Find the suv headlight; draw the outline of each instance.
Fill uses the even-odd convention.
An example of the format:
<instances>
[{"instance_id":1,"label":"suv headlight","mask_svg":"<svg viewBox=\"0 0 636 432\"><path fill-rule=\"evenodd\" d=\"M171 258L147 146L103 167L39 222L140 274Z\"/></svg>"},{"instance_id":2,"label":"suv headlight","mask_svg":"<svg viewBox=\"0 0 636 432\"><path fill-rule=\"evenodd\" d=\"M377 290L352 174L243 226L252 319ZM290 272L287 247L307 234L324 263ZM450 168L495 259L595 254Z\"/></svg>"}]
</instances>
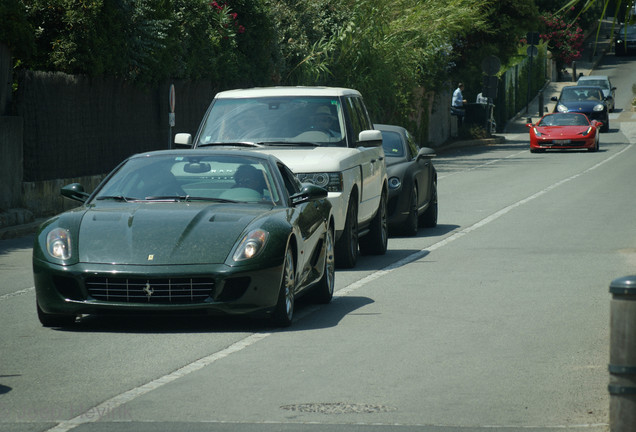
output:
<instances>
[{"instance_id":1,"label":"suv headlight","mask_svg":"<svg viewBox=\"0 0 636 432\"><path fill-rule=\"evenodd\" d=\"M301 173L297 174L298 180L302 183L311 183L318 186L325 188L328 192L341 192L343 189L343 185L342 174L338 172L334 173Z\"/></svg>"}]
</instances>

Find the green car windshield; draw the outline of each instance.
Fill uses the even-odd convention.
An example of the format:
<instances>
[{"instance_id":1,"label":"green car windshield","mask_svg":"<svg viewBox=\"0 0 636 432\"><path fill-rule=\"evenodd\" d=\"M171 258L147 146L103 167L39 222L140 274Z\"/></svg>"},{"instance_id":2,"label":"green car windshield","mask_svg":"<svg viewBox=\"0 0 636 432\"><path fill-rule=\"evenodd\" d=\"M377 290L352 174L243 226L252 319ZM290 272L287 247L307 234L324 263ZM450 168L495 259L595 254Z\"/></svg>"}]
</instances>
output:
<instances>
[{"instance_id":1,"label":"green car windshield","mask_svg":"<svg viewBox=\"0 0 636 432\"><path fill-rule=\"evenodd\" d=\"M197 145L207 145L223 143L245 142L266 145L295 145L304 144L315 145L346 146L342 133L345 129L342 108L338 98L322 97L253 97L255 98L216 99L203 126Z\"/></svg>"},{"instance_id":2,"label":"green car windshield","mask_svg":"<svg viewBox=\"0 0 636 432\"><path fill-rule=\"evenodd\" d=\"M129 159L108 181L95 196L95 200L135 201L139 200L156 201L207 201L261 203L276 204L281 198L268 164L262 163L262 159L227 155L187 156L161 155L162 156L140 157Z\"/></svg>"}]
</instances>

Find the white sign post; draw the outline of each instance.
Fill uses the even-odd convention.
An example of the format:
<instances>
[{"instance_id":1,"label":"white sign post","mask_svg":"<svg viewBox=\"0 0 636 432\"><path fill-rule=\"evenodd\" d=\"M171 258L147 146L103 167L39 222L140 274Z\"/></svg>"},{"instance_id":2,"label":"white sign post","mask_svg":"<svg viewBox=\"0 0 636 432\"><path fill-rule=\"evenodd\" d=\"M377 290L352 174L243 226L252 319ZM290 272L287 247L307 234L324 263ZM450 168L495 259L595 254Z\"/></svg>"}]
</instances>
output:
<instances>
[{"instance_id":1,"label":"white sign post","mask_svg":"<svg viewBox=\"0 0 636 432\"><path fill-rule=\"evenodd\" d=\"M169 104L170 108L169 117L170 135L169 138L169 149L173 148L172 147L172 129L175 125L175 89L174 84L171 84L169 92Z\"/></svg>"}]
</instances>

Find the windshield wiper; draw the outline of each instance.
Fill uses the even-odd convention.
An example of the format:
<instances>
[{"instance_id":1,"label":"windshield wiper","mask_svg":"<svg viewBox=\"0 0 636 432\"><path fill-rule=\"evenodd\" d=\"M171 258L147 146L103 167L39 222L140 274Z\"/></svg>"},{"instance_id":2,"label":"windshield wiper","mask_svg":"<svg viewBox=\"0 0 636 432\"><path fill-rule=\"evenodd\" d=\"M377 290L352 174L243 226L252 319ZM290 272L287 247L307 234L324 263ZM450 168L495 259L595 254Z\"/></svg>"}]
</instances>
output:
<instances>
[{"instance_id":1,"label":"windshield wiper","mask_svg":"<svg viewBox=\"0 0 636 432\"><path fill-rule=\"evenodd\" d=\"M260 143L249 141L232 141L230 142L211 142L207 143L201 142L198 143L197 147L214 146L232 146L237 147L235 146L244 147L262 147L262 143Z\"/></svg>"},{"instance_id":2,"label":"windshield wiper","mask_svg":"<svg viewBox=\"0 0 636 432\"><path fill-rule=\"evenodd\" d=\"M95 199L98 200L111 200L127 202L132 200L136 200L138 198L126 197L122 195L115 195L113 196L100 196Z\"/></svg>"},{"instance_id":3,"label":"windshield wiper","mask_svg":"<svg viewBox=\"0 0 636 432\"><path fill-rule=\"evenodd\" d=\"M303 147L317 147L322 145L321 143L311 142L284 141L267 141L265 142L259 142L258 144L266 146L275 146L282 145L280 146Z\"/></svg>"},{"instance_id":4,"label":"windshield wiper","mask_svg":"<svg viewBox=\"0 0 636 432\"><path fill-rule=\"evenodd\" d=\"M211 197L201 197L186 195L167 195L165 196L148 196L143 199L146 201L170 201L174 202L183 201L187 202L190 201L207 201L214 202L231 203L235 203L239 201L227 199Z\"/></svg>"}]
</instances>

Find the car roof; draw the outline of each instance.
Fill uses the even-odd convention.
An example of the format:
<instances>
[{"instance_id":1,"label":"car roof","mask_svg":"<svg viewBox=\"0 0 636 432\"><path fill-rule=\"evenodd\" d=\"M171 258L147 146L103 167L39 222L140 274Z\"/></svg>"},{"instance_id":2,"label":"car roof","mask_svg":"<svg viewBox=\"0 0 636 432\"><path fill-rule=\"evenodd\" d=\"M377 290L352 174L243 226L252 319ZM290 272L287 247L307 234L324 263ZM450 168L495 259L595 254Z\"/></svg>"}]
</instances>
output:
<instances>
[{"instance_id":1,"label":"car roof","mask_svg":"<svg viewBox=\"0 0 636 432\"><path fill-rule=\"evenodd\" d=\"M260 87L244 89L238 89L223 91L216 94L215 99L224 98L241 98L264 97L289 96L328 96L332 97L349 96L361 96L357 90L345 88L333 87L307 86L277 86L275 87Z\"/></svg>"},{"instance_id":2,"label":"car roof","mask_svg":"<svg viewBox=\"0 0 636 432\"><path fill-rule=\"evenodd\" d=\"M254 149L250 147L237 147L213 148L207 147L203 149L186 149L158 150L136 154L129 158L138 158L160 156L170 156L177 157L181 156L185 157L217 155L259 159L266 160L272 163L276 163L277 162L283 164L278 158L270 154L251 151Z\"/></svg>"},{"instance_id":3,"label":"car roof","mask_svg":"<svg viewBox=\"0 0 636 432\"><path fill-rule=\"evenodd\" d=\"M588 76L583 76L579 77L578 81L595 80L609 80L609 77L604 75L592 75Z\"/></svg>"}]
</instances>

